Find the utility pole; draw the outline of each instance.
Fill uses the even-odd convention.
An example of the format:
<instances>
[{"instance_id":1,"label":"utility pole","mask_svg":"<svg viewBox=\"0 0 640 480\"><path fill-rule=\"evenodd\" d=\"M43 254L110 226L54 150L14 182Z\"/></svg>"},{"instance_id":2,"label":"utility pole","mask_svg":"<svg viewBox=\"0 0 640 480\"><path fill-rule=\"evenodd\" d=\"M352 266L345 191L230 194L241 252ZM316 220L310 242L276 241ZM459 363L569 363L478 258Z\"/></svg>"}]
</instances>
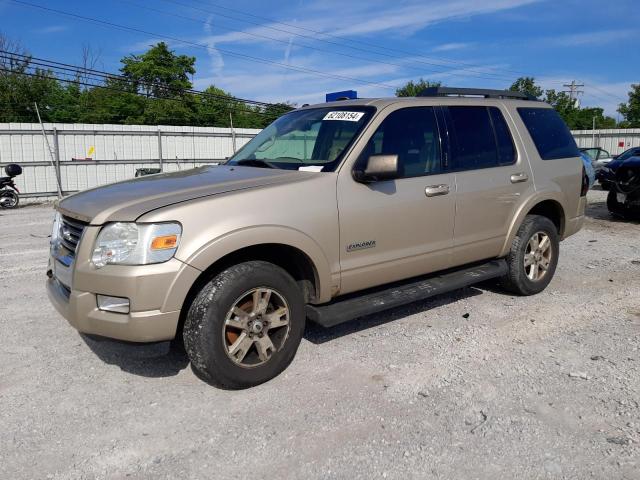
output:
<instances>
[{"instance_id":1,"label":"utility pole","mask_svg":"<svg viewBox=\"0 0 640 480\"><path fill-rule=\"evenodd\" d=\"M574 80L569 84L563 84L564 87L568 88L568 90L564 90L564 92L569 94L571 101L575 106L578 101L578 96L584 93L584 91L579 89L580 87L584 87L584 84L579 84Z\"/></svg>"}]
</instances>

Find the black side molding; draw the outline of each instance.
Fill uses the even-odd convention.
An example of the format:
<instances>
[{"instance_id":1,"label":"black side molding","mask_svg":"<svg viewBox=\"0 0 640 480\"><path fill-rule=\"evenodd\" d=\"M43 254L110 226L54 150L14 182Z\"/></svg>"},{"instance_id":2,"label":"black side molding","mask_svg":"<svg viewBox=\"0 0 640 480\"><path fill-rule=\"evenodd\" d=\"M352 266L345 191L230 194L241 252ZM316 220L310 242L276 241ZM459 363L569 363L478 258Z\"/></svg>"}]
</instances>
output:
<instances>
[{"instance_id":1,"label":"black side molding","mask_svg":"<svg viewBox=\"0 0 640 480\"><path fill-rule=\"evenodd\" d=\"M355 318L389 309L452 291L477 283L502 276L507 273L507 265L505 259L496 259L488 262L425 277L374 289L364 293L344 296L324 305L307 305L306 310L307 317L312 321L326 327L331 327L348 321Z\"/></svg>"}]
</instances>

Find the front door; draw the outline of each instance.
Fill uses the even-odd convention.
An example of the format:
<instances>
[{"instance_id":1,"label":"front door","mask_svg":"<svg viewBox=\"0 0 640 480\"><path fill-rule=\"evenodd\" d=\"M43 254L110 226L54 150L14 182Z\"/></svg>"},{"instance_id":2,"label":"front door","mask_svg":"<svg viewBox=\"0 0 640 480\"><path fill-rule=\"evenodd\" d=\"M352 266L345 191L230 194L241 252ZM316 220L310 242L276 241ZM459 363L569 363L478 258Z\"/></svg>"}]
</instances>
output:
<instances>
[{"instance_id":1,"label":"front door","mask_svg":"<svg viewBox=\"0 0 640 480\"><path fill-rule=\"evenodd\" d=\"M455 187L452 174L443 171L441 156L441 139L433 107L411 107L396 109L382 121L367 143L357 162L363 162L371 155L398 155L399 175L397 179L365 184L356 182L351 175L352 167L347 165L341 170L338 180L338 201L340 228L341 294L448 268L451 263L455 208Z\"/></svg>"}]
</instances>

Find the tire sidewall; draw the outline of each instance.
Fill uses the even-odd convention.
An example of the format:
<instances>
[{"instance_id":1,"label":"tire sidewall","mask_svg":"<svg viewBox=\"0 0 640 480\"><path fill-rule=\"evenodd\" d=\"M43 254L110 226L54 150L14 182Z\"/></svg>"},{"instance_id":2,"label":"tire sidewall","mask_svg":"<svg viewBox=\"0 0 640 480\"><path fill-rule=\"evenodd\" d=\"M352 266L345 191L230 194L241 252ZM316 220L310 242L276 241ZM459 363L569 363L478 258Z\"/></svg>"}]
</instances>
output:
<instances>
[{"instance_id":1,"label":"tire sidewall","mask_svg":"<svg viewBox=\"0 0 640 480\"><path fill-rule=\"evenodd\" d=\"M231 388L244 388L265 382L282 372L290 363L294 357L304 332L305 320L305 306L301 292L295 282L284 270L270 263L254 261L233 266L222 272L204 286L191 305L185 322L184 333L185 346L195 370L211 383ZM231 360L225 350L223 328L227 313L237 299L250 290L261 287L270 288L278 292L285 300L289 306L290 329L284 345L263 365L250 368L241 367Z\"/></svg>"},{"instance_id":2,"label":"tire sidewall","mask_svg":"<svg viewBox=\"0 0 640 480\"><path fill-rule=\"evenodd\" d=\"M517 235L519 240L516 245L516 248L511 252L516 270L516 279L519 284L519 288L525 295L532 295L543 291L549 284L553 278L558 263L559 255L559 236L555 225L548 218L540 216L536 216L524 223ZM524 265L524 258L529 241L533 235L538 232L543 232L549 236L551 243L551 259L548 270L542 279L538 281L533 281L528 278Z\"/></svg>"},{"instance_id":3,"label":"tire sidewall","mask_svg":"<svg viewBox=\"0 0 640 480\"><path fill-rule=\"evenodd\" d=\"M0 204L3 208L8 209L12 209L17 207L19 203L19 196L16 192L9 190L5 190L1 192L0 193L0 199L4 198L5 197L11 197L13 198L15 202L14 204L10 206L6 206L0 202Z\"/></svg>"}]
</instances>

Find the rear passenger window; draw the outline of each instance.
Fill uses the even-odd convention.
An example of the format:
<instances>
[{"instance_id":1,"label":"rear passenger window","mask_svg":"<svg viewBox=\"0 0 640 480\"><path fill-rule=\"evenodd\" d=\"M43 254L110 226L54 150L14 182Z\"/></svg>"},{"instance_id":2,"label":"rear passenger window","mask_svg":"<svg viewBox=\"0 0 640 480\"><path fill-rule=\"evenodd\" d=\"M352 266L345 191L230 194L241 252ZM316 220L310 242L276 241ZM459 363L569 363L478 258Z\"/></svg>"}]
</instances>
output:
<instances>
[{"instance_id":1,"label":"rear passenger window","mask_svg":"<svg viewBox=\"0 0 640 480\"><path fill-rule=\"evenodd\" d=\"M498 163L501 165L508 165L513 164L516 160L516 153L511 134L501 111L495 107L490 107L489 110L494 129L498 151Z\"/></svg>"},{"instance_id":2,"label":"rear passenger window","mask_svg":"<svg viewBox=\"0 0 640 480\"><path fill-rule=\"evenodd\" d=\"M524 123L537 149L540 156L543 160L548 160L573 157L578 157L580 154L574 139L566 125L556 111L550 108L517 108L518 112Z\"/></svg>"},{"instance_id":3,"label":"rear passenger window","mask_svg":"<svg viewBox=\"0 0 640 480\"><path fill-rule=\"evenodd\" d=\"M447 108L452 128L450 130L453 170L465 170L485 168L498 166L498 150L490 116L487 108L483 106L452 106Z\"/></svg>"}]
</instances>

